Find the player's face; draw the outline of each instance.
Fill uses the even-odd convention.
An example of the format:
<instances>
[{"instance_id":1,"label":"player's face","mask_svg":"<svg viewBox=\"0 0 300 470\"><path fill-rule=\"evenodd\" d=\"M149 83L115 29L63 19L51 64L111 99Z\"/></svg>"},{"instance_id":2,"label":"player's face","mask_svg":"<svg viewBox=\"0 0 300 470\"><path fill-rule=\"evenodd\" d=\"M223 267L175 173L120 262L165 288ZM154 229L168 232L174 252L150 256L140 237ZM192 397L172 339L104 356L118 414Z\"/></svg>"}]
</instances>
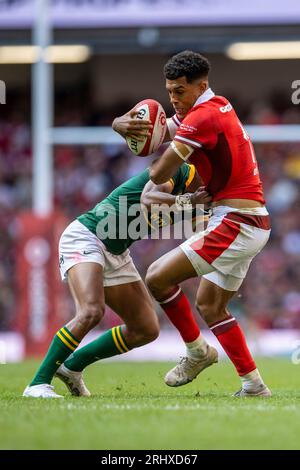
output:
<instances>
[{"instance_id":1,"label":"player's face","mask_svg":"<svg viewBox=\"0 0 300 470\"><path fill-rule=\"evenodd\" d=\"M174 80L170 80L166 79L166 88L169 94L170 101L174 108L176 113L180 119L183 119L191 108L192 108L196 101L199 96L202 95L207 88L207 80L200 79L195 81L191 83L188 83L185 76L178 78Z\"/></svg>"}]
</instances>

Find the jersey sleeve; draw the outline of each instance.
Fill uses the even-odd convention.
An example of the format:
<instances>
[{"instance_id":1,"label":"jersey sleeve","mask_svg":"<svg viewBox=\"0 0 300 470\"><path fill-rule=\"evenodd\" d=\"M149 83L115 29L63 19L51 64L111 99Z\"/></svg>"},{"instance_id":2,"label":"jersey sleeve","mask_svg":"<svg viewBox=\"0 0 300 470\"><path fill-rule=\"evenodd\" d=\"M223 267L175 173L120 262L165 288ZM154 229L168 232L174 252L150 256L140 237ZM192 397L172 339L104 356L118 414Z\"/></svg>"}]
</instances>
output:
<instances>
[{"instance_id":1,"label":"jersey sleeve","mask_svg":"<svg viewBox=\"0 0 300 470\"><path fill-rule=\"evenodd\" d=\"M179 169L172 179L174 183L174 188L173 186L172 194L176 195L178 194L182 194L192 181L195 175L196 170L194 165L190 164L184 163Z\"/></svg>"},{"instance_id":2,"label":"jersey sleeve","mask_svg":"<svg viewBox=\"0 0 300 470\"><path fill-rule=\"evenodd\" d=\"M189 145L195 149L203 147L206 148L213 148L217 141L217 134L215 121L213 117L213 113L207 110L199 108L191 111L183 120L177 130L174 140Z\"/></svg>"},{"instance_id":3,"label":"jersey sleeve","mask_svg":"<svg viewBox=\"0 0 300 470\"><path fill-rule=\"evenodd\" d=\"M167 124L169 133L171 140L173 140L178 129L181 123L181 122L177 116L176 114L169 118L167 120Z\"/></svg>"}]
</instances>

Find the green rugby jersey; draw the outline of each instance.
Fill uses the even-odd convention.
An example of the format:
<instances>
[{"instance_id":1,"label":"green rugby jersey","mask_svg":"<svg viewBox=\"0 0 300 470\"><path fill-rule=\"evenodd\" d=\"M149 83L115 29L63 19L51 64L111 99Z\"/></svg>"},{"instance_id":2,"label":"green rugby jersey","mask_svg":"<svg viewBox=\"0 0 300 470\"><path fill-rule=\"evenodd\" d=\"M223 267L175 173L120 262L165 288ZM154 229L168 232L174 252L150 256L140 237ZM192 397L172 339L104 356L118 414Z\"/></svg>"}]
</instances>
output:
<instances>
[{"instance_id":1,"label":"green rugby jersey","mask_svg":"<svg viewBox=\"0 0 300 470\"><path fill-rule=\"evenodd\" d=\"M140 202L140 198L146 183L150 180L149 173L149 167L136 176L128 180L110 193L109 196L96 205L93 209L76 218L101 240L110 252L117 255L123 253L133 242L142 238L150 232L154 214L146 213L143 211ZM172 194L175 195L183 193L194 177L195 173L195 169L194 165L183 163L171 181L173 185ZM136 238L130 235L130 230L127 230L132 226L140 231L140 235ZM172 224L172 218L167 221ZM158 228L164 224L158 223Z\"/></svg>"}]
</instances>

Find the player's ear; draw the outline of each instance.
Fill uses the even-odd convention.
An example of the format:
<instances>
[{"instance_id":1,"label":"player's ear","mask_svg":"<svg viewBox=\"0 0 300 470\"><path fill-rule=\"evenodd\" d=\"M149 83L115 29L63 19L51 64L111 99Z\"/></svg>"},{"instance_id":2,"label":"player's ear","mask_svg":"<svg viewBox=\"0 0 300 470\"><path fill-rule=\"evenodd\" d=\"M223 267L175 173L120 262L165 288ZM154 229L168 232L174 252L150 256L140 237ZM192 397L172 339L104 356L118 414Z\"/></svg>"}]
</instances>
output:
<instances>
[{"instance_id":1,"label":"player's ear","mask_svg":"<svg viewBox=\"0 0 300 470\"><path fill-rule=\"evenodd\" d=\"M201 94L203 94L209 86L208 83L208 79L207 77L205 78L200 80L199 84L199 88L201 92Z\"/></svg>"}]
</instances>

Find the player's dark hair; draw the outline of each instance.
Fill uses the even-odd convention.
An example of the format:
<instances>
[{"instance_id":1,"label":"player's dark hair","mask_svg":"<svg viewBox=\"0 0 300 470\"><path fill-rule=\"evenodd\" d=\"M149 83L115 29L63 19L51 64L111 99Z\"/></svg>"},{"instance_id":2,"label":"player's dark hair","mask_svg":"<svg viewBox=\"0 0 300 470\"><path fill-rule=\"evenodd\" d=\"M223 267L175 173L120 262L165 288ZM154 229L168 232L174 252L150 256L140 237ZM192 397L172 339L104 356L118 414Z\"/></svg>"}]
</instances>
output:
<instances>
[{"instance_id":1,"label":"player's dark hair","mask_svg":"<svg viewBox=\"0 0 300 470\"><path fill-rule=\"evenodd\" d=\"M203 78L207 77L210 70L210 65L209 61L205 57L198 53L188 50L179 53L170 58L164 67L164 72L165 78L170 80L174 80L180 77L185 76L188 83L190 83L197 79Z\"/></svg>"}]
</instances>

